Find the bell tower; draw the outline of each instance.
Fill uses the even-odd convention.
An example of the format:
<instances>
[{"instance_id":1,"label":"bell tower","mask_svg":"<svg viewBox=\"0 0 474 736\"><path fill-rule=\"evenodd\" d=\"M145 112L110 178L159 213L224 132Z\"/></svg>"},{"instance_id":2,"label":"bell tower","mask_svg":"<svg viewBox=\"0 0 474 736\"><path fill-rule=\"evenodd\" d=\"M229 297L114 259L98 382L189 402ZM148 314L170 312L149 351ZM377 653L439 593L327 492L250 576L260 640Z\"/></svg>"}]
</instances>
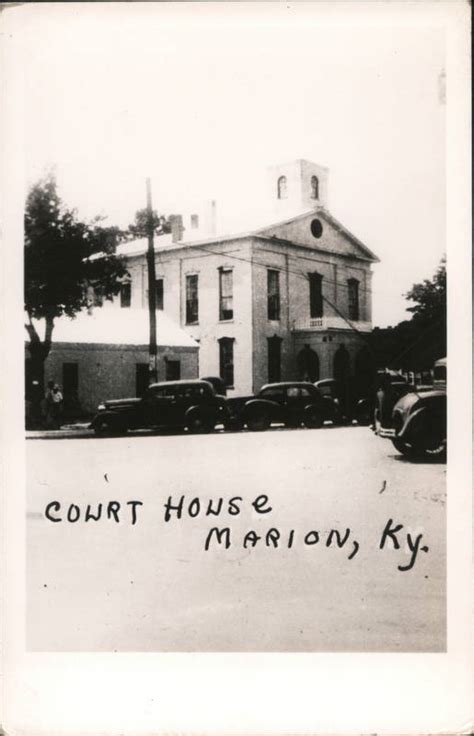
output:
<instances>
[{"instance_id":1,"label":"bell tower","mask_svg":"<svg viewBox=\"0 0 474 736\"><path fill-rule=\"evenodd\" d=\"M320 206L327 206L327 193L328 169L312 162L303 159L299 159L288 163L268 167L268 180L269 192L273 213L279 217L285 217L300 214Z\"/></svg>"}]
</instances>

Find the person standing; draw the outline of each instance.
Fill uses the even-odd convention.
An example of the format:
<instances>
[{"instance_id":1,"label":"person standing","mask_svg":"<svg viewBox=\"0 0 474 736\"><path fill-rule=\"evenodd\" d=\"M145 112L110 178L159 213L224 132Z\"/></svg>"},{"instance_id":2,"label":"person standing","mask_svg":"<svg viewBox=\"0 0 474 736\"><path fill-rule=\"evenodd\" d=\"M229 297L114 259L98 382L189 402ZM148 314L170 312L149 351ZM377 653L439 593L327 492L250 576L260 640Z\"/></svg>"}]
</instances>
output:
<instances>
[{"instance_id":1,"label":"person standing","mask_svg":"<svg viewBox=\"0 0 474 736\"><path fill-rule=\"evenodd\" d=\"M62 413L63 407L63 397L62 393L58 384L54 384L51 394L51 411L52 419L54 427L58 429L61 424Z\"/></svg>"}]
</instances>

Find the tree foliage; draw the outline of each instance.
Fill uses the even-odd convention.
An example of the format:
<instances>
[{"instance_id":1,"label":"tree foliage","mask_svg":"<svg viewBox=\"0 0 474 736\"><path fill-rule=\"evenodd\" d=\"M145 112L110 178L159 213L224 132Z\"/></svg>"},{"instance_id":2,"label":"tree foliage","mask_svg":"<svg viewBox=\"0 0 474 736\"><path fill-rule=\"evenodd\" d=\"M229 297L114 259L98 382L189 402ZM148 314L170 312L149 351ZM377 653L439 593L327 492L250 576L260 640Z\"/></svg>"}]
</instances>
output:
<instances>
[{"instance_id":1,"label":"tree foliage","mask_svg":"<svg viewBox=\"0 0 474 736\"><path fill-rule=\"evenodd\" d=\"M78 217L76 211L65 206L58 194L56 181L53 173L48 173L45 177L32 186L27 197L25 211L24 271L24 293L27 322L25 326L30 339L30 354L39 369L50 351L55 318L65 315L71 317L89 305L87 286L100 286L103 297L110 299L120 290L119 278L126 273L125 263L115 255L115 229L102 227L98 218L91 223L82 222ZM45 320L45 331L43 340L41 340L33 320Z\"/></svg>"},{"instance_id":2,"label":"tree foliage","mask_svg":"<svg viewBox=\"0 0 474 736\"><path fill-rule=\"evenodd\" d=\"M446 262L444 257L432 279L415 284L405 296L413 305L406 309L413 314L411 320L406 320L393 327L374 329L370 337L370 343L379 368L387 367L397 369L418 371L431 368L435 360L445 356L447 347L447 292Z\"/></svg>"},{"instance_id":3,"label":"tree foliage","mask_svg":"<svg viewBox=\"0 0 474 736\"><path fill-rule=\"evenodd\" d=\"M150 222L147 207L136 211L134 222L129 225L128 232L132 238L140 238L148 236L150 229ZM158 214L156 210L153 210L151 219L151 223L154 235L159 236L171 232L171 227L168 219L164 216Z\"/></svg>"},{"instance_id":4,"label":"tree foliage","mask_svg":"<svg viewBox=\"0 0 474 736\"><path fill-rule=\"evenodd\" d=\"M428 324L435 321L446 320L446 291L447 287L446 266L446 259L443 258L438 268L431 281L426 279L423 282L413 285L412 289L405 295L408 300L415 302L414 306L408 307L407 311L412 313L414 319Z\"/></svg>"}]
</instances>

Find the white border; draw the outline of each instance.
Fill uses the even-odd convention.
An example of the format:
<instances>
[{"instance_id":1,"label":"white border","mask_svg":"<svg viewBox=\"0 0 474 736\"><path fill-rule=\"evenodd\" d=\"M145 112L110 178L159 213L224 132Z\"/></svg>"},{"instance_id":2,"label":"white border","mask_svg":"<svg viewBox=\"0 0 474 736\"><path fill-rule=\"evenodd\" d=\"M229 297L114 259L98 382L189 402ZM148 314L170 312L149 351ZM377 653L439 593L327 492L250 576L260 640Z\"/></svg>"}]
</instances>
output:
<instances>
[{"instance_id":1,"label":"white border","mask_svg":"<svg viewBox=\"0 0 474 736\"><path fill-rule=\"evenodd\" d=\"M467 733L471 730L470 586L471 370L470 182L469 3L455 0L447 2L273 4L172 3L163 8L166 14L196 13L200 22L212 22L218 13L233 24L311 22L358 24L442 25L447 29L448 169L449 378L450 382L448 496L448 653L427 655L345 654L213 655L145 654L27 654L24 650L24 474L22 350L21 205L23 199L21 61L21 37L15 16L35 8L10 8L3 19L2 103L6 108L2 137L2 179L6 217L3 232L3 287L2 334L4 378L2 384L3 418L2 426L4 511L4 550L7 568L3 599L5 646L3 663L5 679L1 712L7 733L75 733L86 734L191 732L224 733ZM143 4L110 6L118 13L143 12ZM63 11L81 14L80 3ZM42 14L50 7L41 5Z\"/></svg>"}]
</instances>

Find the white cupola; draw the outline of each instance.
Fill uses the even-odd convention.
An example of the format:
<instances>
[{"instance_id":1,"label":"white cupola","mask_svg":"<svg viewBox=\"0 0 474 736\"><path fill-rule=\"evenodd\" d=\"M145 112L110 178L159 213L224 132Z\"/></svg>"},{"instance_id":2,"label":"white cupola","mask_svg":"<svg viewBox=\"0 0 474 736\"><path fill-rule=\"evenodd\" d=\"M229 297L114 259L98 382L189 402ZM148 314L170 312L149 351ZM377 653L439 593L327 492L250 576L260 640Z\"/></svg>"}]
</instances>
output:
<instances>
[{"instance_id":1,"label":"white cupola","mask_svg":"<svg viewBox=\"0 0 474 736\"><path fill-rule=\"evenodd\" d=\"M312 162L303 159L299 159L288 163L268 167L268 180L270 199L273 211L276 215L283 216L302 213L322 205L327 207L327 191L328 169Z\"/></svg>"}]
</instances>

